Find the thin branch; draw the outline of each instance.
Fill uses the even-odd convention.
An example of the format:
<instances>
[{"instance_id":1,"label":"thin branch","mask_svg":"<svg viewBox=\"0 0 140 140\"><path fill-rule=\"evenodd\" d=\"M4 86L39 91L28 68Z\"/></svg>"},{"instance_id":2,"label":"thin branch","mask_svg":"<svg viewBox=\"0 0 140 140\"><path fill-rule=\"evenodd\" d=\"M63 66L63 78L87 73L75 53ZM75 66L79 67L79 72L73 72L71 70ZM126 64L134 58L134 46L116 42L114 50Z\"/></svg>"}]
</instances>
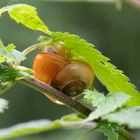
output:
<instances>
[{"instance_id":1,"label":"thin branch","mask_svg":"<svg viewBox=\"0 0 140 140\"><path fill-rule=\"evenodd\" d=\"M38 80L34 80L33 78L33 80L29 79L22 79L24 80L20 80L20 82L30 87L31 87L36 90L44 94L44 95L51 96L55 98L69 107L73 109L86 116L88 116L91 112L91 110L90 110L86 107L70 97L60 91L59 91L52 87Z\"/></svg>"},{"instance_id":2,"label":"thin branch","mask_svg":"<svg viewBox=\"0 0 140 140\"><path fill-rule=\"evenodd\" d=\"M94 128L92 129L96 128L97 124L96 122L89 122L75 121L60 121L61 125L63 125L63 127L77 127L81 128L79 127L90 128Z\"/></svg>"},{"instance_id":3,"label":"thin branch","mask_svg":"<svg viewBox=\"0 0 140 140\"><path fill-rule=\"evenodd\" d=\"M28 47L22 52L23 56L26 56L27 55L38 48L44 47L48 45L49 43L50 45L50 41L44 41L46 42L42 42L35 44L34 44Z\"/></svg>"}]
</instances>

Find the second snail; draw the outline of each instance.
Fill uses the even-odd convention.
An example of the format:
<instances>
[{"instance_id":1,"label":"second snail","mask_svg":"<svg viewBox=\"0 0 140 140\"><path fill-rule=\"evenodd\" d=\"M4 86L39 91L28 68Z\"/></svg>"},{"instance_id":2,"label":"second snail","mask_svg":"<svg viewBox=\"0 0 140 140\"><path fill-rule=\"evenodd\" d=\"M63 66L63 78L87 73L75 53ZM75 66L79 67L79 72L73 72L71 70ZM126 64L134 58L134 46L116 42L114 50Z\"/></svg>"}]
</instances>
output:
<instances>
[{"instance_id":1,"label":"second snail","mask_svg":"<svg viewBox=\"0 0 140 140\"><path fill-rule=\"evenodd\" d=\"M38 52L34 60L33 68L34 72L34 77L39 80L61 91L67 95L73 97L75 97L82 93L83 90L86 89L90 88L91 84L92 85L94 78L94 74L92 68L86 63L82 61L78 60L72 60L71 57L71 52L65 48L61 46L57 45L58 46L50 46L46 47L46 51L44 52ZM56 103L61 103L52 97L48 96L48 98L52 101Z\"/></svg>"}]
</instances>

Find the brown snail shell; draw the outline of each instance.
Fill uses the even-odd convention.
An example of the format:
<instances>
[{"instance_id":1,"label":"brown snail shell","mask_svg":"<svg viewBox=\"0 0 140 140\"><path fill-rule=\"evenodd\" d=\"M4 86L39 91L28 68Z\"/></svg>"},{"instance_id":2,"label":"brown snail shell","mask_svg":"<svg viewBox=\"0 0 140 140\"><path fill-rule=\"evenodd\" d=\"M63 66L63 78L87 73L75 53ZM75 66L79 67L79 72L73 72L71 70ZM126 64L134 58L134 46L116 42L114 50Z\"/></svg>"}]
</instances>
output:
<instances>
[{"instance_id":1,"label":"brown snail shell","mask_svg":"<svg viewBox=\"0 0 140 140\"><path fill-rule=\"evenodd\" d=\"M33 68L34 72L34 74L35 78L45 83L50 85L51 84L53 79L59 70L63 68L64 66L65 65L69 63L70 62L62 57L60 57L57 55L51 54L43 52L39 52L36 56L34 60Z\"/></svg>"},{"instance_id":2,"label":"brown snail shell","mask_svg":"<svg viewBox=\"0 0 140 140\"><path fill-rule=\"evenodd\" d=\"M56 75L53 80L51 85L57 89L60 90L69 96L74 97L80 94L85 89L90 87L93 82L94 76L93 72L90 66L82 61L72 60L71 63L69 63L62 68Z\"/></svg>"},{"instance_id":3,"label":"brown snail shell","mask_svg":"<svg viewBox=\"0 0 140 140\"><path fill-rule=\"evenodd\" d=\"M56 46L47 46L46 48L46 52L53 54L54 54L64 57L66 59L70 58L71 56L71 51L66 48L59 45L54 45Z\"/></svg>"},{"instance_id":4,"label":"brown snail shell","mask_svg":"<svg viewBox=\"0 0 140 140\"><path fill-rule=\"evenodd\" d=\"M34 77L39 80L49 85L51 85L53 79L59 70L63 68L65 65L69 63L69 61L65 59L64 58L54 54L51 54L43 52L39 52L36 56L34 60L33 68L34 72ZM60 103L59 104L61 103L54 98L50 96L47 97L52 101L56 103Z\"/></svg>"},{"instance_id":5,"label":"brown snail shell","mask_svg":"<svg viewBox=\"0 0 140 140\"><path fill-rule=\"evenodd\" d=\"M70 61L67 59L71 57L70 52L66 49L60 46L50 46L46 48L47 53L45 52L40 52L36 55L33 66L34 74L35 78L47 84L52 86L57 89L68 95L68 96L75 97L80 94L81 94L83 90L90 87L93 82L94 78L94 74L92 69L87 63L80 61L76 60L72 60ZM61 102L50 96L47 97L53 102L61 104Z\"/></svg>"}]
</instances>

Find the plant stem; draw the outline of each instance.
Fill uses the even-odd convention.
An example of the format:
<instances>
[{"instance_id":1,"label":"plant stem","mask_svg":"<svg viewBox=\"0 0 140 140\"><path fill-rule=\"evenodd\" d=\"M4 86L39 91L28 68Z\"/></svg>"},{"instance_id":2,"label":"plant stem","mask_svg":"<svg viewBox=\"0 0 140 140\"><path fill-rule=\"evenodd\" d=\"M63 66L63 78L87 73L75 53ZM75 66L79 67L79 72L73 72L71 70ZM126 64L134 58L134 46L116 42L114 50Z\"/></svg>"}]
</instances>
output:
<instances>
[{"instance_id":1,"label":"plant stem","mask_svg":"<svg viewBox=\"0 0 140 140\"><path fill-rule=\"evenodd\" d=\"M124 129L120 131L119 133L120 139L121 137L125 140L137 140L126 130Z\"/></svg>"},{"instance_id":2,"label":"plant stem","mask_svg":"<svg viewBox=\"0 0 140 140\"><path fill-rule=\"evenodd\" d=\"M88 116L91 111L92 110L90 110L86 107L78 102L72 98L66 95L60 91L59 91L52 87L38 80L26 79L22 79L24 80L20 80L20 82L30 87L31 87L36 90L42 93L47 96L51 96L55 98L69 107L73 109L86 116Z\"/></svg>"},{"instance_id":3,"label":"plant stem","mask_svg":"<svg viewBox=\"0 0 140 140\"><path fill-rule=\"evenodd\" d=\"M61 125L63 125L63 127L76 127L80 128L83 127L88 128L92 128L92 129L96 128L97 124L96 122L89 122L75 121L60 121Z\"/></svg>"},{"instance_id":4,"label":"plant stem","mask_svg":"<svg viewBox=\"0 0 140 140\"><path fill-rule=\"evenodd\" d=\"M32 52L33 51L38 48L44 47L50 44L50 41L46 41L44 42L38 43L30 46L27 48L22 52L23 56L25 56Z\"/></svg>"}]
</instances>

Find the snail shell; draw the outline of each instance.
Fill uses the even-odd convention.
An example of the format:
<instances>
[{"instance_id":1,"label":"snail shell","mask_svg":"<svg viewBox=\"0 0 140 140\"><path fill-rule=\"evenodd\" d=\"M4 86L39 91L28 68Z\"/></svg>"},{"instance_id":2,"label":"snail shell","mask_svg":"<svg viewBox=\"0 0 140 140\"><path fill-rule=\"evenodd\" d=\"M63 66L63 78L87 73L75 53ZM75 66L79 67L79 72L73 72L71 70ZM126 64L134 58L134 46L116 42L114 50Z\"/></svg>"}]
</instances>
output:
<instances>
[{"instance_id":1,"label":"snail shell","mask_svg":"<svg viewBox=\"0 0 140 140\"><path fill-rule=\"evenodd\" d=\"M69 96L75 97L76 96L80 94L85 89L90 87L93 82L94 76L93 72L90 66L87 64L81 61L72 60L71 63L68 64L63 67L56 75L53 80L51 85L57 89L60 90Z\"/></svg>"},{"instance_id":2,"label":"snail shell","mask_svg":"<svg viewBox=\"0 0 140 140\"><path fill-rule=\"evenodd\" d=\"M57 46L47 46L46 48L46 52L53 54L54 54L64 57L65 59L69 59L71 56L71 51L66 48L59 45L55 45Z\"/></svg>"},{"instance_id":3,"label":"snail shell","mask_svg":"<svg viewBox=\"0 0 140 140\"><path fill-rule=\"evenodd\" d=\"M34 74L35 78L49 85L50 85L66 94L69 96L74 97L82 93L83 90L90 87L93 82L94 78L94 74L92 69L87 63L80 61L76 60L72 60L70 61L67 59L71 57L70 52L66 49L60 46L51 46L47 48L47 53L45 52L40 52L36 55L33 66ZM54 98L50 96L47 96L50 100L56 103L61 104L63 104Z\"/></svg>"},{"instance_id":4,"label":"snail shell","mask_svg":"<svg viewBox=\"0 0 140 140\"><path fill-rule=\"evenodd\" d=\"M34 72L34 77L39 80L49 85L51 85L53 79L59 70L63 68L65 65L69 63L69 61L65 59L64 58L54 54L51 54L43 52L39 52L36 56L34 60L33 68ZM63 104L62 103L58 101L54 98L50 96L47 96L51 101L59 104Z\"/></svg>"},{"instance_id":5,"label":"snail shell","mask_svg":"<svg viewBox=\"0 0 140 140\"><path fill-rule=\"evenodd\" d=\"M69 61L65 59L64 58L54 54L51 54L43 52L40 52L36 55L33 66L34 74L35 78L47 84L51 85L53 79L59 70L63 68L64 66L65 65L69 63Z\"/></svg>"}]
</instances>

